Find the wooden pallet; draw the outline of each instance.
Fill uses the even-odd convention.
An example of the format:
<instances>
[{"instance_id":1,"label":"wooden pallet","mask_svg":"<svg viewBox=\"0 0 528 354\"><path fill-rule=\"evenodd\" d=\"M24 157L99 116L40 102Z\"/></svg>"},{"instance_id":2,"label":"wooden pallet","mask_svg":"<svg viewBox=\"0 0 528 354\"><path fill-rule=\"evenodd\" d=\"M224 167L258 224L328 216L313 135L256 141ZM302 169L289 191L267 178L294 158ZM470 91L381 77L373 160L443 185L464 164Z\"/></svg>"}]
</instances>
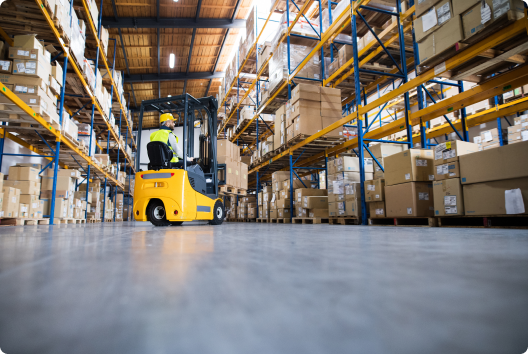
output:
<instances>
[{"instance_id":1,"label":"wooden pallet","mask_svg":"<svg viewBox=\"0 0 528 354\"><path fill-rule=\"evenodd\" d=\"M528 229L528 215L497 215L495 216L453 216L437 217L439 227L476 228L500 228L523 229Z\"/></svg>"},{"instance_id":2,"label":"wooden pallet","mask_svg":"<svg viewBox=\"0 0 528 354\"><path fill-rule=\"evenodd\" d=\"M225 185L219 187L219 194L230 195L246 196L247 194L247 190L233 187L231 186Z\"/></svg>"},{"instance_id":3,"label":"wooden pallet","mask_svg":"<svg viewBox=\"0 0 528 354\"><path fill-rule=\"evenodd\" d=\"M368 225L373 226L394 226L427 227L434 227L438 226L437 218L433 217L399 217L397 218L372 218L368 219Z\"/></svg>"},{"instance_id":4,"label":"wooden pallet","mask_svg":"<svg viewBox=\"0 0 528 354\"><path fill-rule=\"evenodd\" d=\"M332 225L357 225L359 224L359 220L357 218L353 217L338 217L334 218L330 218L329 220L329 224Z\"/></svg>"},{"instance_id":5,"label":"wooden pallet","mask_svg":"<svg viewBox=\"0 0 528 354\"><path fill-rule=\"evenodd\" d=\"M49 218L40 219L22 218L1 218L0 221L0 225L3 226L14 226L33 225L49 225Z\"/></svg>"},{"instance_id":6,"label":"wooden pallet","mask_svg":"<svg viewBox=\"0 0 528 354\"><path fill-rule=\"evenodd\" d=\"M58 218L54 219L56 220L58 224L81 224L86 223L86 219L82 219L66 218Z\"/></svg>"},{"instance_id":7,"label":"wooden pallet","mask_svg":"<svg viewBox=\"0 0 528 354\"><path fill-rule=\"evenodd\" d=\"M258 223L269 223L271 219L265 218L257 218L256 221Z\"/></svg>"},{"instance_id":8,"label":"wooden pallet","mask_svg":"<svg viewBox=\"0 0 528 354\"><path fill-rule=\"evenodd\" d=\"M113 218L105 218L104 221L105 223L108 222L110 223L113 222Z\"/></svg>"},{"instance_id":9,"label":"wooden pallet","mask_svg":"<svg viewBox=\"0 0 528 354\"><path fill-rule=\"evenodd\" d=\"M92 218L88 219L87 218L87 223L101 223L101 219L97 219Z\"/></svg>"},{"instance_id":10,"label":"wooden pallet","mask_svg":"<svg viewBox=\"0 0 528 354\"><path fill-rule=\"evenodd\" d=\"M301 217L303 218L294 218L292 219L294 224L316 224L329 223L329 218L307 218Z\"/></svg>"},{"instance_id":11,"label":"wooden pallet","mask_svg":"<svg viewBox=\"0 0 528 354\"><path fill-rule=\"evenodd\" d=\"M274 223L291 223L290 218L274 218L269 220L271 221L269 222Z\"/></svg>"}]
</instances>

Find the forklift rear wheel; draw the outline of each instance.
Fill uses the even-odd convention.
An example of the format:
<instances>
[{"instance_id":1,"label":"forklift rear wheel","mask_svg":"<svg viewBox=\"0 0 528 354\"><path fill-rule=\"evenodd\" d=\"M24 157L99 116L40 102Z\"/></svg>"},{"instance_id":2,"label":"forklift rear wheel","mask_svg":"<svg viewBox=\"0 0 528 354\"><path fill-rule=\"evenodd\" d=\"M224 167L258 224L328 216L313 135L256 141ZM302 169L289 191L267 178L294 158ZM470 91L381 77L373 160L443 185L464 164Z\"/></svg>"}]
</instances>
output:
<instances>
[{"instance_id":1,"label":"forklift rear wheel","mask_svg":"<svg viewBox=\"0 0 528 354\"><path fill-rule=\"evenodd\" d=\"M213 211L213 220L209 221L209 224L214 225L220 225L223 223L224 217L224 213L225 213L223 204L222 202L217 200L215 203Z\"/></svg>"},{"instance_id":2,"label":"forklift rear wheel","mask_svg":"<svg viewBox=\"0 0 528 354\"><path fill-rule=\"evenodd\" d=\"M162 201L158 200L152 200L149 204L147 211L147 216L150 222L155 226L168 226L172 224L166 219L166 213L164 205Z\"/></svg>"}]
</instances>

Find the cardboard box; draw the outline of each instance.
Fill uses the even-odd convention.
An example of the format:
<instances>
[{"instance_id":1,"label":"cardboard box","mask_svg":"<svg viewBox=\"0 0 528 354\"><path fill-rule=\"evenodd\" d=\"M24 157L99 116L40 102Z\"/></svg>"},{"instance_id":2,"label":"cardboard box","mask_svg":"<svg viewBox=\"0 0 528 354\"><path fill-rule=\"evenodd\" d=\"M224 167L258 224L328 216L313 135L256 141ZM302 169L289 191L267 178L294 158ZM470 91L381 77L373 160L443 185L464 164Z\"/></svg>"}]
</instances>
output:
<instances>
[{"instance_id":1,"label":"cardboard box","mask_svg":"<svg viewBox=\"0 0 528 354\"><path fill-rule=\"evenodd\" d=\"M323 209L312 209L308 210L308 217L311 218L328 218L329 216L329 209L327 208Z\"/></svg>"},{"instance_id":2,"label":"cardboard box","mask_svg":"<svg viewBox=\"0 0 528 354\"><path fill-rule=\"evenodd\" d=\"M465 215L482 215L480 216L528 214L528 210L526 202L528 199L528 178L518 178L488 182L463 185ZM523 206L521 210L514 205Z\"/></svg>"},{"instance_id":3,"label":"cardboard box","mask_svg":"<svg viewBox=\"0 0 528 354\"><path fill-rule=\"evenodd\" d=\"M311 181L309 176L306 176L301 178L301 180L300 180L296 177L294 177L293 182L293 186L294 190L300 188L311 188ZM289 190L290 188L291 181L289 179L281 182L281 186L279 190Z\"/></svg>"},{"instance_id":4,"label":"cardboard box","mask_svg":"<svg viewBox=\"0 0 528 354\"><path fill-rule=\"evenodd\" d=\"M339 201L343 200L348 201L359 199L361 198L361 189L360 191L361 184L359 183L345 183L344 188L345 193L344 194L344 199L340 199L342 198L340 197L335 198L338 199L335 201Z\"/></svg>"},{"instance_id":5,"label":"cardboard box","mask_svg":"<svg viewBox=\"0 0 528 354\"><path fill-rule=\"evenodd\" d=\"M279 209L277 209L277 212L278 218L289 218L291 217L290 213L290 209L288 208L281 209L283 208Z\"/></svg>"},{"instance_id":6,"label":"cardboard box","mask_svg":"<svg viewBox=\"0 0 528 354\"><path fill-rule=\"evenodd\" d=\"M462 184L468 184L486 182L498 180L511 179L524 177L528 177L528 164L523 162L528 160L528 141L510 145L506 145L498 148L490 149L471 154L460 156L459 160L460 166L460 175Z\"/></svg>"},{"instance_id":7,"label":"cardboard box","mask_svg":"<svg viewBox=\"0 0 528 354\"><path fill-rule=\"evenodd\" d=\"M335 172L360 172L359 162L359 158L350 156L342 156L334 160L334 164ZM364 166L365 172L370 173L374 173L373 163L372 159L368 158L364 158Z\"/></svg>"},{"instance_id":8,"label":"cardboard box","mask_svg":"<svg viewBox=\"0 0 528 354\"><path fill-rule=\"evenodd\" d=\"M415 4L415 14L418 18L419 17L424 13L427 11L437 3L440 1L438 0L423 0L421 1L417 1Z\"/></svg>"},{"instance_id":9,"label":"cardboard box","mask_svg":"<svg viewBox=\"0 0 528 354\"><path fill-rule=\"evenodd\" d=\"M427 36L435 31L440 27L448 22L453 16L451 0L444 0L437 3L432 7L425 12L424 12L422 16L418 18L414 21L415 39L418 43L422 41Z\"/></svg>"},{"instance_id":10,"label":"cardboard box","mask_svg":"<svg viewBox=\"0 0 528 354\"><path fill-rule=\"evenodd\" d=\"M462 188L459 177L440 181L433 182L433 188L435 215L436 216L464 215L464 206Z\"/></svg>"},{"instance_id":11,"label":"cardboard box","mask_svg":"<svg viewBox=\"0 0 528 354\"><path fill-rule=\"evenodd\" d=\"M384 173L383 171L378 164L374 161L373 160L374 172L374 179L384 179ZM384 166L383 159L384 158L377 158L377 159L379 163L382 167Z\"/></svg>"},{"instance_id":12,"label":"cardboard box","mask_svg":"<svg viewBox=\"0 0 528 354\"><path fill-rule=\"evenodd\" d=\"M300 116L294 119L293 126L292 124L293 129L293 133L292 138L302 134L307 135L312 135L318 133L322 128L322 122L321 118L318 114L317 116Z\"/></svg>"},{"instance_id":13,"label":"cardboard box","mask_svg":"<svg viewBox=\"0 0 528 354\"><path fill-rule=\"evenodd\" d=\"M302 207L308 209L323 209L327 207L328 205L328 197L326 196L304 196L303 198L303 202Z\"/></svg>"},{"instance_id":14,"label":"cardboard box","mask_svg":"<svg viewBox=\"0 0 528 354\"><path fill-rule=\"evenodd\" d=\"M286 113L288 122L292 124L294 119L300 116L309 120L315 120L319 119L320 121L321 102L317 101L303 100L298 100L298 101L290 105Z\"/></svg>"},{"instance_id":15,"label":"cardboard box","mask_svg":"<svg viewBox=\"0 0 528 354\"><path fill-rule=\"evenodd\" d=\"M379 143L381 144L377 144L369 146L369 149L372 153L378 160L385 157L393 155L399 153L408 149L406 144L397 144Z\"/></svg>"},{"instance_id":16,"label":"cardboard box","mask_svg":"<svg viewBox=\"0 0 528 354\"><path fill-rule=\"evenodd\" d=\"M345 202L345 213L344 215L348 216L352 216L357 218L361 218L362 213L361 212L361 201L360 199L356 199L354 200Z\"/></svg>"},{"instance_id":17,"label":"cardboard box","mask_svg":"<svg viewBox=\"0 0 528 354\"><path fill-rule=\"evenodd\" d=\"M385 209L385 202L381 201L377 202L372 202L368 203L370 218L383 218L386 216Z\"/></svg>"},{"instance_id":18,"label":"cardboard box","mask_svg":"<svg viewBox=\"0 0 528 354\"><path fill-rule=\"evenodd\" d=\"M29 208L27 204L19 203L19 208L18 217L21 218L28 218L29 212Z\"/></svg>"},{"instance_id":19,"label":"cardboard box","mask_svg":"<svg viewBox=\"0 0 528 354\"><path fill-rule=\"evenodd\" d=\"M71 195L71 191L69 190L63 190L57 189L56 191L55 198L58 199L67 199ZM42 190L41 188L40 197L42 199L51 199L52 197L52 190Z\"/></svg>"},{"instance_id":20,"label":"cardboard box","mask_svg":"<svg viewBox=\"0 0 528 354\"><path fill-rule=\"evenodd\" d=\"M336 117L326 117L322 116L321 118L322 124L322 129L323 129L331 125L340 119L340 117L334 118ZM343 138L343 128L339 127L328 133L323 136L327 137L330 137Z\"/></svg>"},{"instance_id":21,"label":"cardboard box","mask_svg":"<svg viewBox=\"0 0 528 354\"><path fill-rule=\"evenodd\" d=\"M326 190L316 189L312 189L300 188L295 190L295 202L300 204L303 202L303 198L306 196L328 196L328 191Z\"/></svg>"},{"instance_id":22,"label":"cardboard box","mask_svg":"<svg viewBox=\"0 0 528 354\"><path fill-rule=\"evenodd\" d=\"M318 86L320 90L320 101L323 102L331 102L339 104L341 103L341 89L331 88L330 87ZM341 48L352 47L350 46L346 46L346 45Z\"/></svg>"},{"instance_id":23,"label":"cardboard box","mask_svg":"<svg viewBox=\"0 0 528 354\"><path fill-rule=\"evenodd\" d=\"M274 209L269 211L269 217L270 219L274 219L278 218L278 213L276 209Z\"/></svg>"},{"instance_id":24,"label":"cardboard box","mask_svg":"<svg viewBox=\"0 0 528 354\"><path fill-rule=\"evenodd\" d=\"M457 140L438 144L435 148L435 159L434 164L437 165L443 164L454 161L457 161L459 156L477 152L479 151L478 144Z\"/></svg>"},{"instance_id":25,"label":"cardboard box","mask_svg":"<svg viewBox=\"0 0 528 354\"><path fill-rule=\"evenodd\" d=\"M291 95L290 104L295 104L299 99L304 100L320 102L321 98L320 87L315 85L300 83L291 91Z\"/></svg>"},{"instance_id":26,"label":"cardboard box","mask_svg":"<svg viewBox=\"0 0 528 354\"><path fill-rule=\"evenodd\" d=\"M75 185L72 178L70 177L63 176L59 176L55 178L57 179L56 189L59 190L63 190L72 191L75 189ZM42 177L42 181L41 190L44 191L48 191L46 190L52 191L53 189L53 181L54 177L50 177L46 176L47 177Z\"/></svg>"},{"instance_id":27,"label":"cardboard box","mask_svg":"<svg viewBox=\"0 0 528 354\"><path fill-rule=\"evenodd\" d=\"M4 181L4 185L8 187L11 187L19 189L21 194L39 195L40 193L40 183L39 183L35 181L16 181L6 180L8 181Z\"/></svg>"},{"instance_id":28,"label":"cardboard box","mask_svg":"<svg viewBox=\"0 0 528 354\"><path fill-rule=\"evenodd\" d=\"M12 72L12 61L10 60L0 60L0 73L9 74Z\"/></svg>"},{"instance_id":29,"label":"cardboard box","mask_svg":"<svg viewBox=\"0 0 528 354\"><path fill-rule=\"evenodd\" d=\"M247 190L248 188L248 165L247 165L244 163L241 162L239 163L240 167L240 171L239 169L240 177L240 181L239 188Z\"/></svg>"},{"instance_id":30,"label":"cardboard box","mask_svg":"<svg viewBox=\"0 0 528 354\"><path fill-rule=\"evenodd\" d=\"M40 182L40 178L39 174L40 170L34 169L36 168L29 167L9 166L9 172L8 179L11 181L31 181Z\"/></svg>"},{"instance_id":31,"label":"cardboard box","mask_svg":"<svg viewBox=\"0 0 528 354\"><path fill-rule=\"evenodd\" d=\"M57 176L63 177L80 178L81 178L81 173L79 170L73 169L59 169L57 172ZM54 170L50 168L46 170L46 176L54 177Z\"/></svg>"},{"instance_id":32,"label":"cardboard box","mask_svg":"<svg viewBox=\"0 0 528 354\"><path fill-rule=\"evenodd\" d=\"M366 202L384 201L384 197L385 179L375 179L377 180L364 181L365 198Z\"/></svg>"},{"instance_id":33,"label":"cardboard box","mask_svg":"<svg viewBox=\"0 0 528 354\"><path fill-rule=\"evenodd\" d=\"M2 190L3 194L3 200L2 207L3 217L8 218L14 218L18 217L19 211L20 190L12 187L4 186Z\"/></svg>"},{"instance_id":34,"label":"cardboard box","mask_svg":"<svg viewBox=\"0 0 528 354\"><path fill-rule=\"evenodd\" d=\"M435 181L438 181L453 178L459 178L460 174L459 161L455 161L444 164L435 166Z\"/></svg>"},{"instance_id":35,"label":"cardboard box","mask_svg":"<svg viewBox=\"0 0 528 354\"><path fill-rule=\"evenodd\" d=\"M334 216L344 216L346 215L345 206L345 202L336 202L334 203L329 203L329 216L333 217Z\"/></svg>"},{"instance_id":36,"label":"cardboard box","mask_svg":"<svg viewBox=\"0 0 528 354\"><path fill-rule=\"evenodd\" d=\"M387 185L385 189L385 195L386 217L430 217L434 216L434 205L432 183L428 182L409 182L393 185Z\"/></svg>"},{"instance_id":37,"label":"cardboard box","mask_svg":"<svg viewBox=\"0 0 528 354\"><path fill-rule=\"evenodd\" d=\"M70 205L68 200L66 199L56 199L55 202L54 217L59 218L67 218L69 215ZM73 208L71 205L71 207L73 213Z\"/></svg>"},{"instance_id":38,"label":"cardboard box","mask_svg":"<svg viewBox=\"0 0 528 354\"><path fill-rule=\"evenodd\" d=\"M411 149L384 158L385 179L387 187L388 186L402 183L424 181L434 181L434 158L432 150L418 149Z\"/></svg>"},{"instance_id":39,"label":"cardboard box","mask_svg":"<svg viewBox=\"0 0 528 354\"><path fill-rule=\"evenodd\" d=\"M225 156L231 158L232 158L232 143L226 139L222 139L217 141L217 156Z\"/></svg>"},{"instance_id":40,"label":"cardboard box","mask_svg":"<svg viewBox=\"0 0 528 354\"><path fill-rule=\"evenodd\" d=\"M422 42L418 44L420 57L420 63L423 63L457 44L464 39L461 18L458 16L453 17L455 18L450 19L447 23L425 38Z\"/></svg>"}]
</instances>

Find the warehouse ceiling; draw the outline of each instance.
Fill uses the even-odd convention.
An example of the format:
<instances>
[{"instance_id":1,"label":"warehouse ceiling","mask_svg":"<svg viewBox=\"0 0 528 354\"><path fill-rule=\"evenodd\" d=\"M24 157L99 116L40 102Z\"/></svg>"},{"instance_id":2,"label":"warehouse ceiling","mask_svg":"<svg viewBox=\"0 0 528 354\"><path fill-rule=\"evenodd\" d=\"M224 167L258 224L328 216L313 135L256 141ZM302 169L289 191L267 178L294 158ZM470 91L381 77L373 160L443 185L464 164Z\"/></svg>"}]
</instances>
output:
<instances>
[{"instance_id":1,"label":"warehouse ceiling","mask_svg":"<svg viewBox=\"0 0 528 354\"><path fill-rule=\"evenodd\" d=\"M218 94L220 79L227 66L241 28L246 26L244 20L251 10L252 0L180 0L176 2L172 0L112 0L103 2L103 25L109 29L109 38L116 38L116 69L121 70L125 73L125 91L130 93L130 104L132 108L141 101L187 93L195 97ZM145 115L144 128L156 127L158 114L154 112ZM108 58L113 58L113 41L109 41ZM175 56L174 68L170 67L170 54ZM134 120L139 117L135 113Z\"/></svg>"}]
</instances>

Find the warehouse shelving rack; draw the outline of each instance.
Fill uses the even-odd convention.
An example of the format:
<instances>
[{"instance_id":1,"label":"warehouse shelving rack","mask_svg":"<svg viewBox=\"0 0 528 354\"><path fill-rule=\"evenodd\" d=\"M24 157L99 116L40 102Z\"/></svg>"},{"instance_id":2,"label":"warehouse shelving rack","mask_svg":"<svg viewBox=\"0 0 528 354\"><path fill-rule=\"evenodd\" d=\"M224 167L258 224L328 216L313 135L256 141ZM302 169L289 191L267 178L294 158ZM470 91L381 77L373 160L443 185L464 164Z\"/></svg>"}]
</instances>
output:
<instances>
[{"instance_id":1,"label":"warehouse shelving rack","mask_svg":"<svg viewBox=\"0 0 528 354\"><path fill-rule=\"evenodd\" d=\"M397 27L397 33L384 43L371 31L377 39L370 42L365 48L358 52L357 39L358 18L370 29L360 10L384 12L369 6L370 0L352 0L343 12L327 29L311 52L295 70L289 72L288 80L267 102L271 102L286 85L289 91L293 80L308 61L328 42L334 42L336 37L349 25L352 33L353 58L321 84L336 87L346 78L353 75L355 93L343 101L345 117L267 160L251 168L250 173L256 173L257 191L259 184L259 171L262 175L275 170L290 170L290 178L293 179L294 170L303 167L307 168L324 160L325 169L329 157L353 151L363 160L364 149L357 149L359 145L368 149L368 142L404 143L413 148L415 139L420 139L421 146L431 148L430 139L455 131L462 140L468 140L467 128L511 114L526 110L528 106L525 98L469 116L465 115L465 107L528 83L528 69L524 66L518 66L483 82L464 93L461 79L451 82L436 78L449 72L463 71L464 65L470 63L480 55L515 38L522 37L517 47L505 50L492 60L502 60L526 50L527 11L523 17L492 33L485 38L453 54L429 67L414 65L420 62L412 24L405 25L405 19L412 19L414 12L414 1L410 0L410 8L402 13L400 2L396 1L396 12L384 11L396 19L390 27ZM298 151L330 132L349 123L354 121L358 130L358 137L299 160ZM397 68L389 72L376 72L379 78L362 89L360 75L370 72L360 67L381 52L389 54L385 47L399 41L400 65L392 58ZM374 129L368 123L368 114L377 107L385 107L389 102L403 96L404 105L403 117ZM425 87L428 83L449 86L459 90L459 94L431 105L426 104L432 97ZM400 86L368 103L367 98L394 77L400 80ZM447 120L447 124L430 129L427 122L434 118L443 116L454 111L461 111L460 119L453 121ZM406 58L404 33L412 32L413 58ZM407 141L391 141L383 138L403 130L407 132ZM411 114L409 94L412 90L416 90L418 111ZM309 1L300 9L293 24L289 26L285 36L289 38L293 25L313 1ZM232 137L231 141L237 140L263 110L259 110L251 121ZM246 147L245 152L256 146L270 135L271 129ZM225 95L226 100L235 82L242 73L243 65ZM407 69L413 66L417 75L409 80ZM366 224L366 204L362 202L362 223ZM413 125L420 125L420 134L412 134ZM491 65L485 64L476 65L476 69L485 69ZM376 44L378 48L360 60ZM364 166L361 166L361 182L364 182ZM227 118L219 132L223 130L229 122ZM280 1L276 1L271 10L272 13ZM363 183L361 183L361 194L364 201ZM238 111L240 104L238 99L237 107L231 113ZM252 88L260 77L252 81ZM474 67L468 71L478 72ZM285 0L288 5L293 0ZM324 60L322 68L324 78ZM249 95L249 89L243 99ZM365 98L361 99L361 90Z\"/></svg>"},{"instance_id":2,"label":"warehouse shelving rack","mask_svg":"<svg viewBox=\"0 0 528 354\"><path fill-rule=\"evenodd\" d=\"M19 137L8 132L9 126L2 123L2 128L0 142L0 164L3 155L32 156L36 155L3 154L4 139L8 138L51 161L40 171L39 175L53 164L54 175L57 176L58 167L68 168L68 164L78 165L85 173L85 178L81 183L86 181L86 192L88 196L89 184L93 178L104 179L103 200L103 210L105 210L106 192L106 184L121 189L124 197L125 186L95 163L91 155L92 149L92 141L95 110L104 118L102 110L94 95L85 80L78 66L48 13L45 4L40 0L35 0L45 19L61 48L62 52L52 58L52 62L63 56L63 81L60 95L58 96L59 118L59 126L47 122L42 116L27 105L14 93L0 82L0 91L22 111L27 114L42 126L43 130L57 142L54 150L44 137L35 129L36 135L41 138L47 149L42 149L29 143ZM121 151L124 157L124 170L129 184L128 191L130 191L131 178L127 172L136 173L132 161L132 157L127 155L125 148L129 141L133 149L138 148L133 138L132 129L126 116L127 112L123 106L114 80L115 62L115 39L111 39L114 43L114 58L111 72L108 66L107 60L102 50L103 46L100 41L102 11L100 12L99 25L96 32L86 1L82 0L87 22L95 38L96 44L95 68L99 67L99 58L101 58L108 73L112 72L110 79L111 89L110 114L112 110L112 105L115 91L120 110L119 121L119 135L114 131L107 119L104 119L107 127L107 154L110 154L110 134L118 145L117 154L117 160L118 172L120 168L119 161ZM66 80L68 73L68 67L71 67L83 86L86 93L90 96L92 105L90 124L90 145L87 153L79 149L74 142L61 133L63 110L67 111L73 117L83 109L86 104L75 113L66 107L64 102L66 94ZM55 198L57 187L57 177L53 181L53 187L50 210L50 224L54 223ZM122 128L122 116L126 122L126 130L125 147L120 142ZM69 149L68 156L60 156L61 143ZM0 34L9 44L13 45L12 39L2 30ZM85 163L81 163L74 155L82 159ZM114 202L117 197L117 188L114 194ZM70 13L74 3L70 2ZM96 142L97 146L102 150L101 146ZM114 222L116 212L114 208ZM105 218L102 214L103 223ZM100 4L102 10L102 0Z\"/></svg>"}]
</instances>

